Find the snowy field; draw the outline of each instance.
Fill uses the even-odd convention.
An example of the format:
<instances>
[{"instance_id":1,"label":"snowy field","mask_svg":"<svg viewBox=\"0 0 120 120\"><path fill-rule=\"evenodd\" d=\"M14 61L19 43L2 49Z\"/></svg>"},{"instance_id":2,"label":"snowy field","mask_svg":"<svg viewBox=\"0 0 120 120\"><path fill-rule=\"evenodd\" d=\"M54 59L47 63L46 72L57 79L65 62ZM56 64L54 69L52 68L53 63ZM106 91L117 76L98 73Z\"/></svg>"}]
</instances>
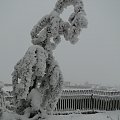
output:
<instances>
[{"instance_id":1,"label":"snowy field","mask_svg":"<svg viewBox=\"0 0 120 120\"><path fill-rule=\"evenodd\" d=\"M82 114L78 114L64 115L57 115L49 116L47 120L120 120L120 111L113 111L111 112L105 112L93 114L87 114L89 115Z\"/></svg>"},{"instance_id":2,"label":"snowy field","mask_svg":"<svg viewBox=\"0 0 120 120\"><path fill-rule=\"evenodd\" d=\"M63 115L50 115L45 119L43 120L120 120L120 111L112 111L106 112L107 111L99 113L93 114L77 114ZM14 114L10 114L6 113L2 116L2 119L0 116L0 120L19 120L14 118L18 118L19 117L15 117ZM21 119L24 120L30 120L25 118L23 118Z\"/></svg>"}]
</instances>

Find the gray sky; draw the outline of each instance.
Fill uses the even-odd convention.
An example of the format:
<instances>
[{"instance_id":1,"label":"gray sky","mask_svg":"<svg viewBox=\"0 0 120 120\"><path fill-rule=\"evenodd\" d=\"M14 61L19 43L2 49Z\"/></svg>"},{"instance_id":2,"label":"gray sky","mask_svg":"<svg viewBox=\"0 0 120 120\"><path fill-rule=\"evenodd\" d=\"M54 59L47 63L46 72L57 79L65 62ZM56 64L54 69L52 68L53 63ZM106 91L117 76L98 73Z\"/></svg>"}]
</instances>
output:
<instances>
[{"instance_id":1,"label":"gray sky","mask_svg":"<svg viewBox=\"0 0 120 120\"><path fill-rule=\"evenodd\" d=\"M57 48L54 53L57 61L58 61L63 72L65 82L66 81L70 81L73 83L82 84L87 81L91 83L96 83L104 85L120 85L120 12L120 0L84 0L85 8L87 15L88 21L89 23L88 28L83 30L80 36L80 41L76 45L72 45L68 42L63 39L61 43ZM38 21L42 17L50 12L53 8L57 0L4 0L0 0L0 80L11 84L11 75L14 66L19 59L22 58L28 48L31 44L30 32L32 28ZM64 12L62 16L66 20L70 14L73 10L72 6L67 8Z\"/></svg>"}]
</instances>

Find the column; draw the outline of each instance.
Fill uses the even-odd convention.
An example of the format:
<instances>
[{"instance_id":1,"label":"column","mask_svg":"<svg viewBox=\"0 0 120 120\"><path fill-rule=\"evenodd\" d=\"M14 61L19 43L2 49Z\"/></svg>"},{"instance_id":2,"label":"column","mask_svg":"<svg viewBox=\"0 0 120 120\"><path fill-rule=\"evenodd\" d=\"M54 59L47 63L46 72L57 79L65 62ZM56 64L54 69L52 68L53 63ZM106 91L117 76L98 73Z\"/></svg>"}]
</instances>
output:
<instances>
[{"instance_id":1,"label":"column","mask_svg":"<svg viewBox=\"0 0 120 120\"><path fill-rule=\"evenodd\" d=\"M111 110L114 110L114 98L112 98L112 103Z\"/></svg>"},{"instance_id":2,"label":"column","mask_svg":"<svg viewBox=\"0 0 120 120\"><path fill-rule=\"evenodd\" d=\"M67 112L69 109L69 98L67 98Z\"/></svg>"},{"instance_id":3,"label":"column","mask_svg":"<svg viewBox=\"0 0 120 120\"><path fill-rule=\"evenodd\" d=\"M117 110L119 110L118 105L119 107L119 99L117 97Z\"/></svg>"},{"instance_id":4,"label":"column","mask_svg":"<svg viewBox=\"0 0 120 120\"><path fill-rule=\"evenodd\" d=\"M67 111L68 104L67 100L68 100L66 97L66 109Z\"/></svg>"},{"instance_id":5,"label":"column","mask_svg":"<svg viewBox=\"0 0 120 120\"><path fill-rule=\"evenodd\" d=\"M77 111L77 99L79 98L76 98L76 104L75 102L76 108Z\"/></svg>"},{"instance_id":6,"label":"column","mask_svg":"<svg viewBox=\"0 0 120 120\"><path fill-rule=\"evenodd\" d=\"M86 97L86 110L89 108L87 107L88 105L88 97Z\"/></svg>"},{"instance_id":7,"label":"column","mask_svg":"<svg viewBox=\"0 0 120 120\"><path fill-rule=\"evenodd\" d=\"M99 110L101 110L101 99L100 97L99 104Z\"/></svg>"},{"instance_id":8,"label":"column","mask_svg":"<svg viewBox=\"0 0 120 120\"><path fill-rule=\"evenodd\" d=\"M86 111L86 96L85 98L85 107L84 107Z\"/></svg>"},{"instance_id":9,"label":"column","mask_svg":"<svg viewBox=\"0 0 120 120\"><path fill-rule=\"evenodd\" d=\"M84 108L84 96L81 100L82 102L81 107L82 105L82 111Z\"/></svg>"},{"instance_id":10,"label":"column","mask_svg":"<svg viewBox=\"0 0 120 120\"><path fill-rule=\"evenodd\" d=\"M62 110L62 99L60 99L60 110Z\"/></svg>"},{"instance_id":11,"label":"column","mask_svg":"<svg viewBox=\"0 0 120 120\"><path fill-rule=\"evenodd\" d=\"M115 98L115 110L117 110L117 98Z\"/></svg>"},{"instance_id":12,"label":"column","mask_svg":"<svg viewBox=\"0 0 120 120\"><path fill-rule=\"evenodd\" d=\"M104 100L103 102L104 99L102 97L101 102L101 110L105 109L104 108L103 104Z\"/></svg>"},{"instance_id":13,"label":"column","mask_svg":"<svg viewBox=\"0 0 120 120\"><path fill-rule=\"evenodd\" d=\"M67 102L66 101L66 97L65 99L65 112L66 110Z\"/></svg>"},{"instance_id":14,"label":"column","mask_svg":"<svg viewBox=\"0 0 120 120\"><path fill-rule=\"evenodd\" d=\"M66 100L66 110L68 110L68 97Z\"/></svg>"},{"instance_id":15,"label":"column","mask_svg":"<svg viewBox=\"0 0 120 120\"><path fill-rule=\"evenodd\" d=\"M82 105L83 105L81 97L79 99L79 103L78 101L79 105L79 109L82 110Z\"/></svg>"},{"instance_id":16,"label":"column","mask_svg":"<svg viewBox=\"0 0 120 120\"><path fill-rule=\"evenodd\" d=\"M89 96L88 103L88 107L90 111L90 98Z\"/></svg>"},{"instance_id":17,"label":"column","mask_svg":"<svg viewBox=\"0 0 120 120\"><path fill-rule=\"evenodd\" d=\"M99 111L100 101L100 97L98 100L98 109Z\"/></svg>"},{"instance_id":18,"label":"column","mask_svg":"<svg viewBox=\"0 0 120 120\"><path fill-rule=\"evenodd\" d=\"M115 108L115 97L113 100L113 110L117 110Z\"/></svg>"},{"instance_id":19,"label":"column","mask_svg":"<svg viewBox=\"0 0 120 120\"><path fill-rule=\"evenodd\" d=\"M74 99L74 111L76 107L75 101L75 97Z\"/></svg>"},{"instance_id":20,"label":"column","mask_svg":"<svg viewBox=\"0 0 120 120\"><path fill-rule=\"evenodd\" d=\"M70 110L70 105L69 107L70 102L69 104L70 98L68 98L68 110Z\"/></svg>"},{"instance_id":21,"label":"column","mask_svg":"<svg viewBox=\"0 0 120 120\"><path fill-rule=\"evenodd\" d=\"M95 108L95 97L93 95L93 111Z\"/></svg>"},{"instance_id":22,"label":"column","mask_svg":"<svg viewBox=\"0 0 120 120\"><path fill-rule=\"evenodd\" d=\"M105 111L107 108L107 101L105 97Z\"/></svg>"},{"instance_id":23,"label":"column","mask_svg":"<svg viewBox=\"0 0 120 120\"><path fill-rule=\"evenodd\" d=\"M72 112L73 110L73 97L72 99Z\"/></svg>"},{"instance_id":24,"label":"column","mask_svg":"<svg viewBox=\"0 0 120 120\"><path fill-rule=\"evenodd\" d=\"M68 100L68 110L70 110L70 97Z\"/></svg>"},{"instance_id":25,"label":"column","mask_svg":"<svg viewBox=\"0 0 120 120\"><path fill-rule=\"evenodd\" d=\"M70 97L70 111L71 109L71 103L72 105L71 101L72 102Z\"/></svg>"},{"instance_id":26,"label":"column","mask_svg":"<svg viewBox=\"0 0 120 120\"><path fill-rule=\"evenodd\" d=\"M78 109L82 110L80 109L82 109L81 102L81 97L79 97L78 102Z\"/></svg>"},{"instance_id":27,"label":"column","mask_svg":"<svg viewBox=\"0 0 120 120\"><path fill-rule=\"evenodd\" d=\"M71 111L72 109L72 97L71 99Z\"/></svg>"},{"instance_id":28,"label":"column","mask_svg":"<svg viewBox=\"0 0 120 120\"><path fill-rule=\"evenodd\" d=\"M102 110L104 110L104 98L102 98Z\"/></svg>"},{"instance_id":29,"label":"column","mask_svg":"<svg viewBox=\"0 0 120 120\"><path fill-rule=\"evenodd\" d=\"M63 110L63 98L61 102L62 102L62 112Z\"/></svg>"},{"instance_id":30,"label":"column","mask_svg":"<svg viewBox=\"0 0 120 120\"><path fill-rule=\"evenodd\" d=\"M75 99L75 111L77 109L76 106L76 96Z\"/></svg>"},{"instance_id":31,"label":"column","mask_svg":"<svg viewBox=\"0 0 120 120\"><path fill-rule=\"evenodd\" d=\"M98 111L99 103L99 99L97 97L97 109Z\"/></svg>"},{"instance_id":32,"label":"column","mask_svg":"<svg viewBox=\"0 0 120 120\"><path fill-rule=\"evenodd\" d=\"M84 97L84 111L86 108L86 97Z\"/></svg>"},{"instance_id":33,"label":"column","mask_svg":"<svg viewBox=\"0 0 120 120\"><path fill-rule=\"evenodd\" d=\"M83 102L84 99L82 95L81 97L81 110L83 110L84 104L84 100Z\"/></svg>"},{"instance_id":34,"label":"column","mask_svg":"<svg viewBox=\"0 0 120 120\"><path fill-rule=\"evenodd\" d=\"M73 108L72 108L74 112L74 99L73 97L73 101L72 105L73 103Z\"/></svg>"},{"instance_id":35,"label":"column","mask_svg":"<svg viewBox=\"0 0 120 120\"><path fill-rule=\"evenodd\" d=\"M110 110L112 110L112 97L110 100Z\"/></svg>"},{"instance_id":36,"label":"column","mask_svg":"<svg viewBox=\"0 0 120 120\"><path fill-rule=\"evenodd\" d=\"M69 110L71 110L71 97L69 100Z\"/></svg>"},{"instance_id":37,"label":"column","mask_svg":"<svg viewBox=\"0 0 120 120\"><path fill-rule=\"evenodd\" d=\"M64 112L66 109L66 98L64 98Z\"/></svg>"},{"instance_id":38,"label":"column","mask_svg":"<svg viewBox=\"0 0 120 120\"><path fill-rule=\"evenodd\" d=\"M92 109L92 101L90 96L90 109Z\"/></svg>"},{"instance_id":39,"label":"column","mask_svg":"<svg viewBox=\"0 0 120 120\"><path fill-rule=\"evenodd\" d=\"M95 98L95 108L97 111L97 98Z\"/></svg>"},{"instance_id":40,"label":"column","mask_svg":"<svg viewBox=\"0 0 120 120\"><path fill-rule=\"evenodd\" d=\"M107 110L109 110L109 99L107 99Z\"/></svg>"},{"instance_id":41,"label":"column","mask_svg":"<svg viewBox=\"0 0 120 120\"><path fill-rule=\"evenodd\" d=\"M109 101L108 104L109 102L108 107L109 105L108 110L110 110L110 104L111 102L110 97L108 101Z\"/></svg>"},{"instance_id":42,"label":"column","mask_svg":"<svg viewBox=\"0 0 120 120\"><path fill-rule=\"evenodd\" d=\"M107 110L109 110L109 99L107 99Z\"/></svg>"},{"instance_id":43,"label":"column","mask_svg":"<svg viewBox=\"0 0 120 120\"><path fill-rule=\"evenodd\" d=\"M66 98L66 110L68 110L68 98Z\"/></svg>"},{"instance_id":44,"label":"column","mask_svg":"<svg viewBox=\"0 0 120 120\"><path fill-rule=\"evenodd\" d=\"M86 108L86 97L84 97L84 111Z\"/></svg>"},{"instance_id":45,"label":"column","mask_svg":"<svg viewBox=\"0 0 120 120\"><path fill-rule=\"evenodd\" d=\"M62 100L60 98L60 111L62 108L62 103L61 102Z\"/></svg>"},{"instance_id":46,"label":"column","mask_svg":"<svg viewBox=\"0 0 120 120\"><path fill-rule=\"evenodd\" d=\"M79 98L78 96L77 101L77 109L80 109Z\"/></svg>"},{"instance_id":47,"label":"column","mask_svg":"<svg viewBox=\"0 0 120 120\"><path fill-rule=\"evenodd\" d=\"M104 110L106 110L106 98L104 96Z\"/></svg>"},{"instance_id":48,"label":"column","mask_svg":"<svg viewBox=\"0 0 120 120\"><path fill-rule=\"evenodd\" d=\"M65 97L64 100L64 112L66 108L65 109L66 106L65 101Z\"/></svg>"},{"instance_id":49,"label":"column","mask_svg":"<svg viewBox=\"0 0 120 120\"><path fill-rule=\"evenodd\" d=\"M65 97L63 100L63 112L65 109Z\"/></svg>"},{"instance_id":50,"label":"column","mask_svg":"<svg viewBox=\"0 0 120 120\"><path fill-rule=\"evenodd\" d=\"M116 110L115 105L115 99L117 98L114 98L114 110Z\"/></svg>"},{"instance_id":51,"label":"column","mask_svg":"<svg viewBox=\"0 0 120 120\"><path fill-rule=\"evenodd\" d=\"M100 111L101 105L101 97L99 100L99 104L98 108Z\"/></svg>"},{"instance_id":52,"label":"column","mask_svg":"<svg viewBox=\"0 0 120 120\"><path fill-rule=\"evenodd\" d=\"M71 100L73 100L72 103L73 105L72 109L74 112L74 98Z\"/></svg>"},{"instance_id":53,"label":"column","mask_svg":"<svg viewBox=\"0 0 120 120\"><path fill-rule=\"evenodd\" d=\"M94 96L94 105L93 104L94 111L95 109L96 101Z\"/></svg>"}]
</instances>

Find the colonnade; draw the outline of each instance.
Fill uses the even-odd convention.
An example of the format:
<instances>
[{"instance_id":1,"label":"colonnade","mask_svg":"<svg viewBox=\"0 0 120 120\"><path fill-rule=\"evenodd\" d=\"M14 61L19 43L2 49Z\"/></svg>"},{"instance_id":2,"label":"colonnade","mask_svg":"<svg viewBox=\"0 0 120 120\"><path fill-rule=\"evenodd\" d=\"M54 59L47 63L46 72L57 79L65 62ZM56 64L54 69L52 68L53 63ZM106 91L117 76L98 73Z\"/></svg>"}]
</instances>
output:
<instances>
[{"instance_id":1,"label":"colonnade","mask_svg":"<svg viewBox=\"0 0 120 120\"><path fill-rule=\"evenodd\" d=\"M73 94L70 95L69 93L69 95L64 93L59 100L57 104L56 109L58 111L74 111L79 109L80 110L110 110L108 111L116 110L120 110L120 96L113 96L115 95L111 96L99 95L95 95L91 94L93 95L87 94L89 95L85 94L86 95L81 94L77 95Z\"/></svg>"}]
</instances>

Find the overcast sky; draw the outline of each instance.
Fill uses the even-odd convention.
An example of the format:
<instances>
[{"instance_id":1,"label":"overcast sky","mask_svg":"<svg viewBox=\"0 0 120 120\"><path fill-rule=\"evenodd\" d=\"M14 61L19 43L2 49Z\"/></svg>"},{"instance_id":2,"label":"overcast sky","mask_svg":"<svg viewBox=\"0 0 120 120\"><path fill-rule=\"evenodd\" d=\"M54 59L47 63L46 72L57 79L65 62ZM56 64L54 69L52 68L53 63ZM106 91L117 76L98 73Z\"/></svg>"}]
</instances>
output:
<instances>
[{"instance_id":1,"label":"overcast sky","mask_svg":"<svg viewBox=\"0 0 120 120\"><path fill-rule=\"evenodd\" d=\"M80 40L76 45L72 45L68 42L66 42L63 38L61 44L57 48L54 53L56 59L59 63L64 76L64 81L69 81L73 83L82 84L88 81L90 83L95 83L105 85L120 85L120 0L84 0L84 6L87 14L87 18L89 23L88 28L83 30L80 36ZM40 19L40 18L49 13L53 8L57 0L0 0L0 80L11 84L11 75L14 66L19 59L23 57L26 51L31 44L30 32L32 28ZM66 21L68 17L73 10L73 7L69 7L66 9L61 17Z\"/></svg>"}]
</instances>

